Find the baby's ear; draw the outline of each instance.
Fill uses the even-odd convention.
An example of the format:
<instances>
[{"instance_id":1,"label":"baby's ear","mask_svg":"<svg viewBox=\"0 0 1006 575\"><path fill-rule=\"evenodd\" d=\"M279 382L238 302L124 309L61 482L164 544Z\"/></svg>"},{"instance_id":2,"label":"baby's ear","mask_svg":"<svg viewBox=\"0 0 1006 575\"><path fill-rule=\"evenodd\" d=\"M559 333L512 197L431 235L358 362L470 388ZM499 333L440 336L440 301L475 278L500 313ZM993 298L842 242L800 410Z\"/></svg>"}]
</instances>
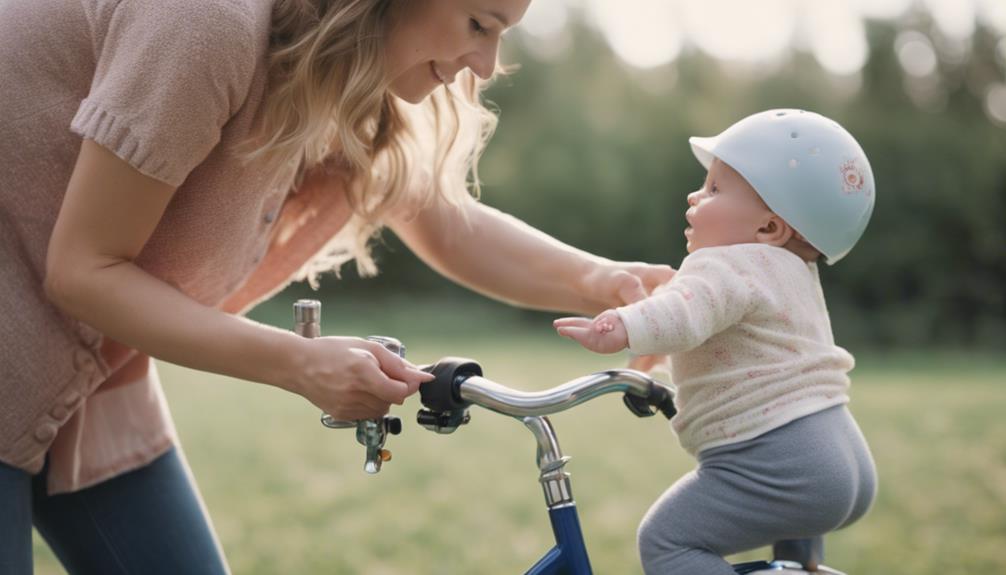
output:
<instances>
[{"instance_id":1,"label":"baby's ear","mask_svg":"<svg viewBox=\"0 0 1006 575\"><path fill-rule=\"evenodd\" d=\"M756 232L756 239L760 243L781 247L785 245L793 236L796 232L782 218L775 214L771 214Z\"/></svg>"}]
</instances>

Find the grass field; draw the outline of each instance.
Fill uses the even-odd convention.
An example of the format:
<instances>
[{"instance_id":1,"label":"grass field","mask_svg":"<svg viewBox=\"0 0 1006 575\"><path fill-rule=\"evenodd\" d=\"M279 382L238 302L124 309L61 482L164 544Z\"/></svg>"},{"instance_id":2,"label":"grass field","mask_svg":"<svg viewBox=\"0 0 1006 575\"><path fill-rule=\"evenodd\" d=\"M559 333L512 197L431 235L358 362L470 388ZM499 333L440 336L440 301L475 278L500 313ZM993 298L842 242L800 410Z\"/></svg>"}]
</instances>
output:
<instances>
[{"instance_id":1,"label":"grass field","mask_svg":"<svg viewBox=\"0 0 1006 575\"><path fill-rule=\"evenodd\" d=\"M185 449L235 574L359 573L364 574L520 574L549 547L551 534L537 478L532 437L518 421L474 408L470 425L449 436L434 435L415 424L418 397L393 410L405 423L404 433L388 440L394 457L376 477L363 473L363 451L349 431L323 429L315 409L304 400L267 387L161 364L161 375ZM856 525L827 538L827 562L851 574L1006 574L1006 360L953 353L883 356L861 355L853 375L852 408L873 450L882 483L874 510ZM602 574L639 574L635 545L635 526L652 501L693 464L661 420L631 417L617 396L609 396L551 418L565 453L573 458L568 466L595 572ZM490 378L524 390L547 387L616 363L618 358L593 356L552 335L547 325L530 327L509 315L484 317L479 309L416 309L405 315L378 309L332 309L326 309L327 331L361 335L378 332L403 338L415 363L430 362L446 354L479 358ZM36 541L36 573L62 573L44 544ZM286 325L288 302L257 312L260 319ZM764 549L740 558L765 557Z\"/></svg>"}]
</instances>

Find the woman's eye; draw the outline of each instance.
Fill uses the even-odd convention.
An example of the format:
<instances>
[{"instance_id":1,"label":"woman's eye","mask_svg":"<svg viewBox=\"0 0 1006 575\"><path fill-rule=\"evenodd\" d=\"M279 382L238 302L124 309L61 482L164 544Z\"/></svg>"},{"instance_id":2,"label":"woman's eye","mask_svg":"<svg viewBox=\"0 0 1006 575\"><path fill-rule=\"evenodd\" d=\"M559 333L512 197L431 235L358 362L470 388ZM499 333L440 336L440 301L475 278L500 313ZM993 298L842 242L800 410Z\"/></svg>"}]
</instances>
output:
<instances>
[{"instance_id":1,"label":"woman's eye","mask_svg":"<svg viewBox=\"0 0 1006 575\"><path fill-rule=\"evenodd\" d=\"M470 18L470 24L471 30L475 33L479 35L484 35L487 33L487 29L480 24L475 18Z\"/></svg>"}]
</instances>

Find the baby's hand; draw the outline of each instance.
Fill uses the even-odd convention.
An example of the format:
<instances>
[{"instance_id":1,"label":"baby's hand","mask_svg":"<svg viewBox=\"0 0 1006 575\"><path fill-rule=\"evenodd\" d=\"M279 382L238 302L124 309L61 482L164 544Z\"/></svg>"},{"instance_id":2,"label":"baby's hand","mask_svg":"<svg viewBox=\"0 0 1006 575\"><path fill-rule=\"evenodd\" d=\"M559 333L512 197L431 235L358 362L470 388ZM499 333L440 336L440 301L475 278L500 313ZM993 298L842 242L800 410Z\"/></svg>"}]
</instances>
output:
<instances>
[{"instance_id":1,"label":"baby's hand","mask_svg":"<svg viewBox=\"0 0 1006 575\"><path fill-rule=\"evenodd\" d=\"M587 349L599 353L614 353L625 349L628 345L627 331L618 314L615 310L606 310L593 319L578 317L563 318L555 320L553 324L559 335L575 340Z\"/></svg>"}]
</instances>

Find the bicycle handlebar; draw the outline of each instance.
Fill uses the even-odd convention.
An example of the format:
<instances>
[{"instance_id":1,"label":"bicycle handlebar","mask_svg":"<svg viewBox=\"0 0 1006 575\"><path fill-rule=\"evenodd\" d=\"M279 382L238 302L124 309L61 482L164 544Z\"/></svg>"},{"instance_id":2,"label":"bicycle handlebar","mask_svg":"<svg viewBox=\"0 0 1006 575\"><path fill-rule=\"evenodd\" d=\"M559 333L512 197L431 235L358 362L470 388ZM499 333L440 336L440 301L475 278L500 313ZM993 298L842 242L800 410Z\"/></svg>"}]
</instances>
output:
<instances>
[{"instance_id":1,"label":"bicycle handlebar","mask_svg":"<svg viewBox=\"0 0 1006 575\"><path fill-rule=\"evenodd\" d=\"M563 411L607 393L624 392L623 400L628 408L639 417L653 416L658 410L670 419L676 412L673 403L673 390L638 371L627 369L611 369L575 379L555 387L541 391L530 392L513 389L483 377L481 366L473 360L449 357L422 369L436 375L435 379L422 385L420 389L422 403L429 411L420 411L419 422L426 427L441 433L450 433L467 421L466 407L474 404L502 414L520 418L546 415Z\"/></svg>"},{"instance_id":2,"label":"bicycle handlebar","mask_svg":"<svg viewBox=\"0 0 1006 575\"><path fill-rule=\"evenodd\" d=\"M602 395L615 392L625 392L648 402L654 394L656 407L666 408L665 400L668 390L641 372L627 369L612 369L575 379L550 389L536 392L529 392L512 389L483 377L475 376L467 378L459 387L460 396L463 400L503 414L519 417L547 415L563 411Z\"/></svg>"},{"instance_id":3,"label":"bicycle handlebar","mask_svg":"<svg viewBox=\"0 0 1006 575\"><path fill-rule=\"evenodd\" d=\"M435 379L420 386L421 401L426 408L417 414L418 424L440 433L450 433L469 421L467 408L474 404L499 413L523 419L547 449L559 453L545 415L562 411L604 394L622 391L624 404L638 417L648 417L660 410L669 420L676 412L673 402L674 390L653 380L641 372L627 369L612 369L576 379L544 391L527 392L509 388L484 377L481 367L477 362L462 358L448 357L422 369L436 375ZM338 421L323 412L321 423L330 428L356 428L357 441L366 447L365 470L369 473L379 473L382 462L390 459L392 453L384 447L387 435L401 433L401 420L392 416L354 421ZM314 300L299 300L294 305L295 332L303 337L314 338L320 335L321 302ZM371 335L370 340L376 341L401 356L405 356L405 346L393 338ZM536 425L532 419L544 420Z\"/></svg>"}]
</instances>

